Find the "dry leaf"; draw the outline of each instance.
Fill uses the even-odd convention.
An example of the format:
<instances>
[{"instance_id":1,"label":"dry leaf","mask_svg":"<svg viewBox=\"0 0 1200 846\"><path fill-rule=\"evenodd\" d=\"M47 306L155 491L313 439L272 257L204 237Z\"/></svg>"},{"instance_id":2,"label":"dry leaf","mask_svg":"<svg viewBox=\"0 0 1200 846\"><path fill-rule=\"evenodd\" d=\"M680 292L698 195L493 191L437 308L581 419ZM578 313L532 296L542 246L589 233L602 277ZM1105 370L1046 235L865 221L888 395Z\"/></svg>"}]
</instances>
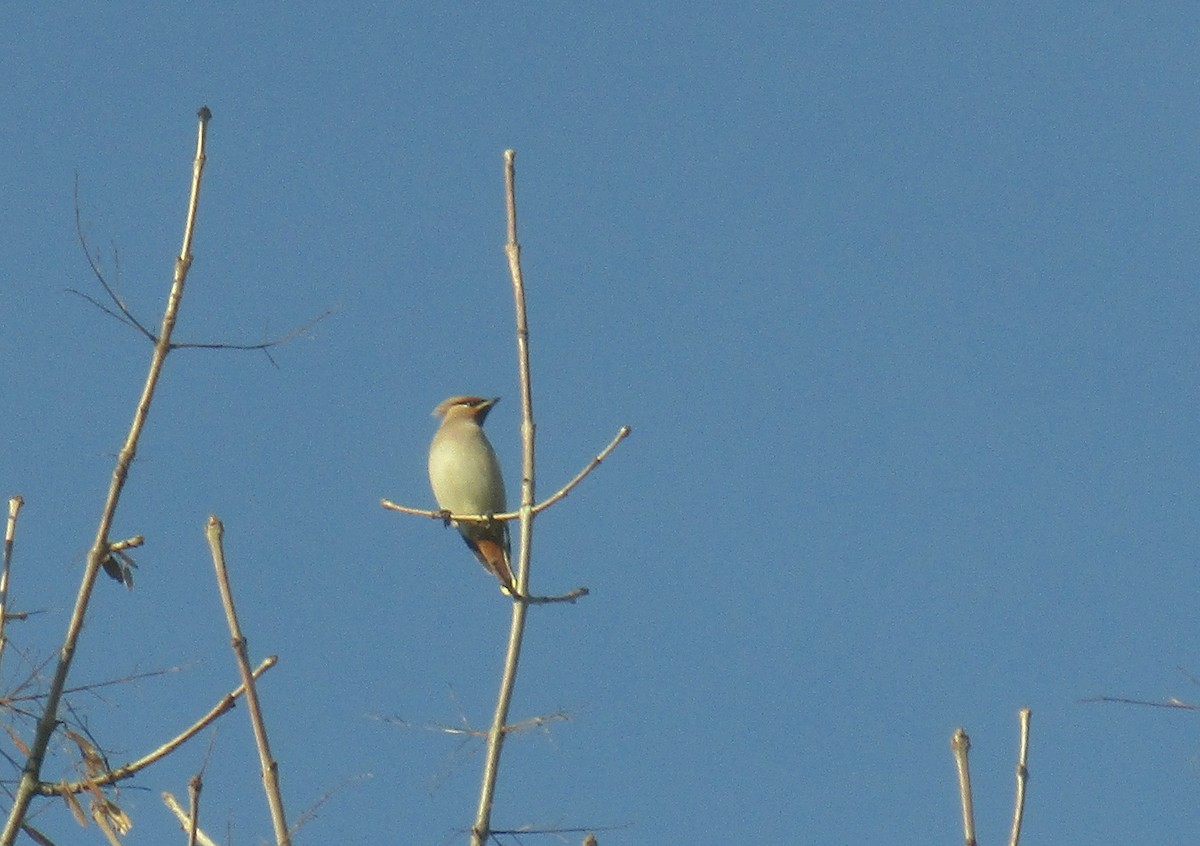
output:
<instances>
[{"instance_id":1,"label":"dry leaf","mask_svg":"<svg viewBox=\"0 0 1200 846\"><path fill-rule=\"evenodd\" d=\"M87 817L84 813L82 808L75 796L69 790L68 784L65 779L61 783L63 789L62 796L64 801L77 821L81 826L86 828L88 825Z\"/></svg>"}]
</instances>

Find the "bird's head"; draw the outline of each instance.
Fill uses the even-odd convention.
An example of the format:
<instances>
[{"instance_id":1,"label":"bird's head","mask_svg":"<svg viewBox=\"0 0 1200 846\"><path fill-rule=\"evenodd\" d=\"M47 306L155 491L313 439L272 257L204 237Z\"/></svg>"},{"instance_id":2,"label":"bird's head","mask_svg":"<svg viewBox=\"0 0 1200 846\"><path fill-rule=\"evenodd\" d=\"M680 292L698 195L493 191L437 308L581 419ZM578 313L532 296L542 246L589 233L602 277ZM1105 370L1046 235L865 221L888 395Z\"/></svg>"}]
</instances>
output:
<instances>
[{"instance_id":1,"label":"bird's head","mask_svg":"<svg viewBox=\"0 0 1200 846\"><path fill-rule=\"evenodd\" d=\"M448 419L472 419L482 425L492 407L499 401L499 397L488 398L476 396L453 396L440 403L433 411L433 416Z\"/></svg>"}]
</instances>

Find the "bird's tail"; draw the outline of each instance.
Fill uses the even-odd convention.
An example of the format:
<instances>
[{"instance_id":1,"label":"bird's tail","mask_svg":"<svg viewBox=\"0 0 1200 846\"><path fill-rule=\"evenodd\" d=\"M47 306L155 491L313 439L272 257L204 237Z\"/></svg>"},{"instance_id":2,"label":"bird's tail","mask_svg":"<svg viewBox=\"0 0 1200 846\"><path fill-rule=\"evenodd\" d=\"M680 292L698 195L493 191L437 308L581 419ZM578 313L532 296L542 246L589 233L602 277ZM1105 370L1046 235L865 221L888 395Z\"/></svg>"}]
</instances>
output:
<instances>
[{"instance_id":1,"label":"bird's tail","mask_svg":"<svg viewBox=\"0 0 1200 846\"><path fill-rule=\"evenodd\" d=\"M507 545L494 538L486 537L470 538L464 534L464 539L477 557L482 565L500 581L501 590L511 595L516 594L516 585L510 566Z\"/></svg>"}]
</instances>

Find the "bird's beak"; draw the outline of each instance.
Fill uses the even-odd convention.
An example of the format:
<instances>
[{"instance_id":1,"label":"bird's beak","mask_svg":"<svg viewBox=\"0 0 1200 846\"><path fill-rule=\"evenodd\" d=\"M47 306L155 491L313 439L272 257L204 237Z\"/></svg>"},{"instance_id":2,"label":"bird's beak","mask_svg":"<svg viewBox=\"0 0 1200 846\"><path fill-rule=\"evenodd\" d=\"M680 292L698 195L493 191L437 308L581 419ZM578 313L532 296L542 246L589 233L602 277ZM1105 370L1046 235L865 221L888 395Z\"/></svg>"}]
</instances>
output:
<instances>
[{"instance_id":1,"label":"bird's beak","mask_svg":"<svg viewBox=\"0 0 1200 846\"><path fill-rule=\"evenodd\" d=\"M478 423L482 425L494 405L499 401L500 397L495 397L485 400L475 407L473 416Z\"/></svg>"}]
</instances>

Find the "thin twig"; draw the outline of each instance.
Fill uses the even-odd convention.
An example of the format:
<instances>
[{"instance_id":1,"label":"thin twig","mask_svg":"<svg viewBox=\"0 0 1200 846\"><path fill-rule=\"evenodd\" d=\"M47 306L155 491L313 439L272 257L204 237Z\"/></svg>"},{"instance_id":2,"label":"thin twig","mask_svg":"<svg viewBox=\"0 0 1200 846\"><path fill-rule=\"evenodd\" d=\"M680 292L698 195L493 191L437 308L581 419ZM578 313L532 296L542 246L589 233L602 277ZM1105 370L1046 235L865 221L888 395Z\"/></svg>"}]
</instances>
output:
<instances>
[{"instance_id":1,"label":"thin twig","mask_svg":"<svg viewBox=\"0 0 1200 846\"><path fill-rule=\"evenodd\" d=\"M269 357L269 349L283 345L308 332L318 323L335 313L338 309L330 308L308 322L279 337L257 343L197 342L172 342L171 350L188 349L245 351L260 351L268 352L268 357L274 364L274 359ZM118 314L90 295L75 289L67 289L68 292L83 298L108 315L143 332L147 331L136 321L131 323L123 304L119 304L124 313ZM150 340L155 341L153 334L149 333Z\"/></svg>"},{"instance_id":2,"label":"thin twig","mask_svg":"<svg viewBox=\"0 0 1200 846\"><path fill-rule=\"evenodd\" d=\"M23 700L41 700L45 698L46 693L28 694L19 696L20 692L32 687L35 682L39 682L43 677L43 672L54 658L48 655L37 664L30 667L27 675L13 687L12 692L7 696L0 699L0 705L18 712L25 716L29 716L29 712L18 709L12 703Z\"/></svg>"},{"instance_id":3,"label":"thin twig","mask_svg":"<svg viewBox=\"0 0 1200 846\"><path fill-rule=\"evenodd\" d=\"M171 335L176 322L187 275L192 259L190 251L194 229L205 154L206 129L212 113L203 106L198 113L199 126L188 210L181 253L176 262L173 282L145 384L126 440L119 454L94 542L88 554L86 566L47 697L4 829L0 834L0 846L12 846L28 812L29 804L39 785L42 766L51 737L58 722L59 703L66 684L98 572L102 566L113 576L131 585L131 574L113 563L109 534L118 504L171 342Z\"/></svg>"},{"instance_id":4,"label":"thin twig","mask_svg":"<svg viewBox=\"0 0 1200 846\"><path fill-rule=\"evenodd\" d=\"M1166 702L1160 702L1121 697L1105 696L1100 696L1081 700L1085 703L1102 703L1135 705L1148 707L1195 711L1200 710L1200 705L1187 703L1176 699L1172 699Z\"/></svg>"},{"instance_id":5,"label":"thin twig","mask_svg":"<svg viewBox=\"0 0 1200 846\"><path fill-rule=\"evenodd\" d=\"M257 343L199 342L173 342L170 346L171 350L190 349L238 351L262 351L267 354L268 360L275 366L275 360L270 354L271 349L285 344L309 332L315 325L336 312L337 308L330 308L308 322L279 337ZM126 324L145 332L140 323L132 323L124 316L129 313L118 314L90 295L75 289L66 290L86 300L108 315ZM152 333L148 335L153 342L154 338ZM123 303L120 307L124 309Z\"/></svg>"},{"instance_id":6,"label":"thin twig","mask_svg":"<svg viewBox=\"0 0 1200 846\"><path fill-rule=\"evenodd\" d=\"M79 196L79 185L78 174L76 174L74 189L74 209L77 236L91 270L109 297L119 310L119 315L89 295L73 289L68 290L87 300L108 315L137 330L153 343L157 343L157 339L151 331L137 320L117 295L92 257L82 226Z\"/></svg>"},{"instance_id":7,"label":"thin twig","mask_svg":"<svg viewBox=\"0 0 1200 846\"><path fill-rule=\"evenodd\" d=\"M2 570L0 570L0 659L1 661L8 641L5 625L6 621L10 619L7 602L10 572L15 537L16 521L24 502L23 498L18 494L9 498L8 505L8 514L5 533Z\"/></svg>"},{"instance_id":8,"label":"thin twig","mask_svg":"<svg viewBox=\"0 0 1200 846\"><path fill-rule=\"evenodd\" d=\"M973 810L973 803L968 758L970 743L969 737L963 728L959 727L954 732L951 739L951 747L954 755L958 776L963 824L965 846L977 846Z\"/></svg>"},{"instance_id":9,"label":"thin twig","mask_svg":"<svg viewBox=\"0 0 1200 846\"><path fill-rule=\"evenodd\" d=\"M92 256L82 227L79 197L78 175L75 177L75 219L77 236L90 268L117 310L113 310L88 293L69 287L67 291L89 302L102 312L139 332L154 344L158 344L158 339L153 332L142 324L119 297ZM208 350L265 351L271 363L275 363L268 352L272 348L283 345L308 332L317 324L334 313L338 309L330 308L310 321L280 337L257 343L221 343L172 342L169 349L203 349Z\"/></svg>"},{"instance_id":10,"label":"thin twig","mask_svg":"<svg viewBox=\"0 0 1200 846\"><path fill-rule=\"evenodd\" d=\"M371 773L362 773L348 778L333 788L327 791L319 797L307 808L301 811L291 829L292 834L297 833L303 826L317 818L319 809L341 792L347 789L354 783L373 778Z\"/></svg>"},{"instance_id":11,"label":"thin twig","mask_svg":"<svg viewBox=\"0 0 1200 846\"><path fill-rule=\"evenodd\" d=\"M259 754L265 791L275 833L277 846L288 846L290 839L278 777L278 764L271 754L264 720L249 662L247 642L242 632L236 613L223 550L223 524L214 514L207 521L206 533L212 556L222 601L231 635L233 649L243 681L247 706Z\"/></svg>"},{"instance_id":12,"label":"thin twig","mask_svg":"<svg viewBox=\"0 0 1200 846\"><path fill-rule=\"evenodd\" d=\"M630 827L630 823L618 825L595 827L584 826L560 828L537 828L530 826L508 830L493 830L492 835L504 835L516 837L522 835L551 835L574 834L588 832L589 834L585 837L584 846L589 842L596 844L596 839L592 832L600 831L604 832L621 830Z\"/></svg>"},{"instance_id":13,"label":"thin twig","mask_svg":"<svg viewBox=\"0 0 1200 846\"><path fill-rule=\"evenodd\" d=\"M449 726L441 724L431 724L419 725L398 717L387 717L375 716L379 721L403 727L453 735L462 735L470 737L483 738L487 737L488 731L466 727ZM567 711L559 711L553 713L535 716L517 723L510 724L505 727L506 733L512 735L535 728L543 728L553 722L566 721L572 718Z\"/></svg>"},{"instance_id":14,"label":"thin twig","mask_svg":"<svg viewBox=\"0 0 1200 846\"><path fill-rule=\"evenodd\" d=\"M225 696L207 713L178 735L142 757L112 770L80 782L43 783L38 791L43 795L57 795L65 791L82 792L89 785L107 785L129 778L177 749L221 716L234 708L237 700L245 691L245 685L241 684ZM278 660L276 656L269 656L252 672L255 679L274 666Z\"/></svg>"},{"instance_id":15,"label":"thin twig","mask_svg":"<svg viewBox=\"0 0 1200 846\"><path fill-rule=\"evenodd\" d=\"M89 692L106 687L160 676L181 670L181 666L166 668L132 674L122 677L110 679L64 688L64 695L82 692ZM15 702L44 700L46 693L38 692L18 695L15 693L0 700L0 704L8 705ZM42 667L38 667L29 677L18 686L16 690L23 690L38 673Z\"/></svg>"},{"instance_id":16,"label":"thin twig","mask_svg":"<svg viewBox=\"0 0 1200 846\"><path fill-rule=\"evenodd\" d=\"M104 313L125 325L129 326L147 334L147 330L139 323L135 321L131 323L132 318L126 316L126 314L119 314L111 309L89 294L74 288L67 288L66 291L79 297L87 301ZM149 340L153 343L155 339L152 333L148 333ZM125 309L124 304L118 304L120 308Z\"/></svg>"},{"instance_id":17,"label":"thin twig","mask_svg":"<svg viewBox=\"0 0 1200 846\"><path fill-rule=\"evenodd\" d=\"M590 590L584 586L580 586L564 594L547 596L517 595L512 596L512 600L528 605L540 605L564 603L573 605L577 600L590 594Z\"/></svg>"},{"instance_id":18,"label":"thin twig","mask_svg":"<svg viewBox=\"0 0 1200 846\"><path fill-rule=\"evenodd\" d=\"M564 498L589 474L600 465L625 437L631 434L632 430L630 426L626 425L621 428L611 442L584 468L562 488L550 497L539 504L532 510L536 513L548 508Z\"/></svg>"},{"instance_id":19,"label":"thin twig","mask_svg":"<svg viewBox=\"0 0 1200 846\"><path fill-rule=\"evenodd\" d=\"M286 334L270 340L256 343L203 343L181 342L173 344L174 349L233 350L238 351L248 351L267 350L274 347L281 346L307 333L317 324L336 312L337 308L330 308L308 322L292 330Z\"/></svg>"}]
</instances>

